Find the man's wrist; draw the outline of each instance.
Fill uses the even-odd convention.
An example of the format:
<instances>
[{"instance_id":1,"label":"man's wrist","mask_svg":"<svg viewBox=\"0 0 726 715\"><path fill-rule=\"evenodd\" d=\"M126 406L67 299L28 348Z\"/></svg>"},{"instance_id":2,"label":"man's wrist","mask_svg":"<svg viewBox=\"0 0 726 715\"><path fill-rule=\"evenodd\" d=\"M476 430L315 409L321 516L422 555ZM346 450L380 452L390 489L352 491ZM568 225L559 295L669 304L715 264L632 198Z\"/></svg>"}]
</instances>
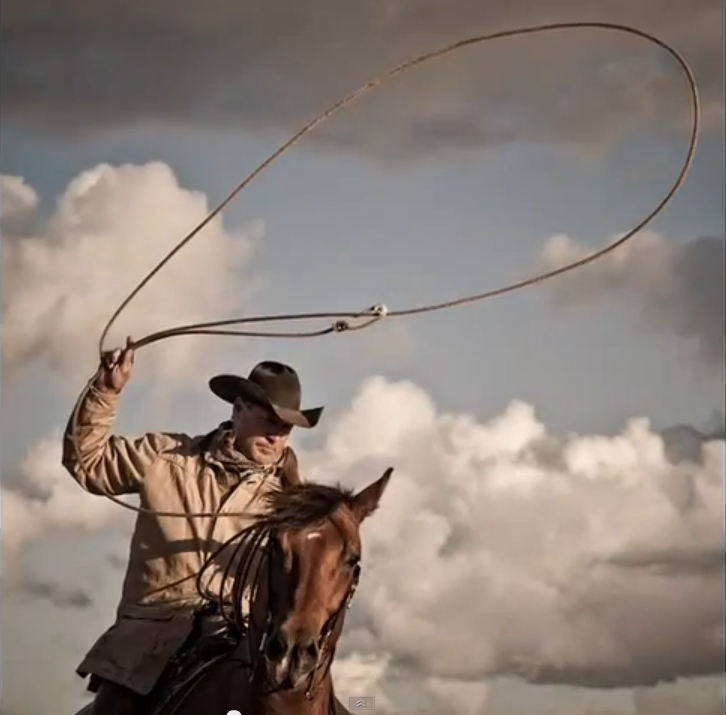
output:
<instances>
[{"instance_id":1,"label":"man's wrist","mask_svg":"<svg viewBox=\"0 0 726 715\"><path fill-rule=\"evenodd\" d=\"M103 376L99 375L92 383L92 387L98 392L104 395L111 397L118 397L121 391L114 388L106 383Z\"/></svg>"}]
</instances>

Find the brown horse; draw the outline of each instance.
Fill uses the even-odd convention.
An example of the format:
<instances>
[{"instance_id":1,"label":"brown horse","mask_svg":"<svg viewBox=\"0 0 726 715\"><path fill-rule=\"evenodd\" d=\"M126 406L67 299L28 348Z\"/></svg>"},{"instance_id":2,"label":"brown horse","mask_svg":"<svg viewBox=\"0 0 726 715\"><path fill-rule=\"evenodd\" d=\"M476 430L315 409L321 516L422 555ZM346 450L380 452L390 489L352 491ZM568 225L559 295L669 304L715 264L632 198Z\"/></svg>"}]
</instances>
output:
<instances>
[{"instance_id":1,"label":"brown horse","mask_svg":"<svg viewBox=\"0 0 726 715\"><path fill-rule=\"evenodd\" d=\"M335 697L330 670L346 612L358 582L362 552L360 524L376 510L393 470L389 468L382 477L357 493L341 488L308 483L292 486L269 496L269 506L253 525L240 534L235 558L231 558L219 591L220 606L228 624L217 634L216 649L192 644L182 662L158 686L149 715L198 715L205 712L223 715L236 710L243 715L338 715L348 712Z\"/></svg>"}]
</instances>

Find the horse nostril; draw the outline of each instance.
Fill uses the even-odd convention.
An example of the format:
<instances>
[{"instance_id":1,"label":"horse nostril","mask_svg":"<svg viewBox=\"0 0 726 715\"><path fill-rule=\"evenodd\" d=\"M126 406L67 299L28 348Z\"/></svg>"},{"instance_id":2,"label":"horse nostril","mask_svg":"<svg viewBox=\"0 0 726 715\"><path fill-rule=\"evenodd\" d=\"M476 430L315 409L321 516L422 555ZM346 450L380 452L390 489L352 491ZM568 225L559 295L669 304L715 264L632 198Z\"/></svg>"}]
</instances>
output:
<instances>
[{"instance_id":1,"label":"horse nostril","mask_svg":"<svg viewBox=\"0 0 726 715\"><path fill-rule=\"evenodd\" d=\"M318 649L317 644L313 641L312 641L303 647L303 653L309 658L316 661L318 657Z\"/></svg>"},{"instance_id":2,"label":"horse nostril","mask_svg":"<svg viewBox=\"0 0 726 715\"><path fill-rule=\"evenodd\" d=\"M305 668L313 667L317 661L319 656L319 651L317 643L314 638L304 638L298 643L297 650L297 657L300 664Z\"/></svg>"},{"instance_id":3,"label":"horse nostril","mask_svg":"<svg viewBox=\"0 0 726 715\"><path fill-rule=\"evenodd\" d=\"M269 659L275 661L281 660L287 652L287 645L285 640L281 633L277 632L268 642L266 648L266 654Z\"/></svg>"}]
</instances>

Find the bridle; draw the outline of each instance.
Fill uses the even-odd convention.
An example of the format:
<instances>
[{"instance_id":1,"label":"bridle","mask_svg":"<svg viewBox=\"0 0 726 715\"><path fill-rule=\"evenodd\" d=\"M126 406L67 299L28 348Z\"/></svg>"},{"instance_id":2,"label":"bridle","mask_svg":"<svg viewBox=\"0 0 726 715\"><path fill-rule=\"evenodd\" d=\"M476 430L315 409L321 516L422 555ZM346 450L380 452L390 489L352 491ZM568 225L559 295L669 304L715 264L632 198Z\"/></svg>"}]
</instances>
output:
<instances>
[{"instance_id":1,"label":"bridle","mask_svg":"<svg viewBox=\"0 0 726 715\"><path fill-rule=\"evenodd\" d=\"M274 616L269 602L273 587L274 560L273 547L281 527L270 526L261 521L245 528L230 538L208 557L197 575L197 589L201 597L208 603L216 603L218 611L238 637L238 644L234 656L247 662L250 670L249 681L253 680L262 663L266 646L274 626ZM307 701L312 699L317 688L328 676L332 664L331 637L340 628L345 613L350 607L360 581L361 565L359 560L353 567L353 574L346 593L338 607L325 623L318 639L318 655L316 663L309 676L305 694ZM217 557L234 544L233 551L223 573L218 592L211 594L205 590L202 582L204 575L214 563ZM254 612L261 582L263 564L266 568L267 602L265 617L257 648L253 648L255 631ZM263 695L269 695L282 692L283 687L265 689ZM249 601L249 617L245 616L243 608L244 599ZM334 699L331 694L330 712L334 713ZM225 594L232 578L230 598ZM249 594L244 593L249 586Z\"/></svg>"},{"instance_id":2,"label":"bridle","mask_svg":"<svg viewBox=\"0 0 726 715\"><path fill-rule=\"evenodd\" d=\"M341 624L345 613L350 607L359 583L361 568L360 561L354 567L353 575L345 595L337 609L324 624L317 642L317 661L309 676L305 694L307 700L312 700L317 686L325 680L332 664L332 654L330 644L333 635ZM264 656L265 647L271 635L274 624L272 610L267 608L264 628L257 651L251 659L251 669L250 680L252 679ZM268 596L271 592L273 567L272 552L271 544L276 533L273 529L269 534L268 543L266 549ZM282 692L280 687L264 691L266 695ZM251 639L247 639L251 650ZM250 623L254 615L250 614Z\"/></svg>"}]
</instances>

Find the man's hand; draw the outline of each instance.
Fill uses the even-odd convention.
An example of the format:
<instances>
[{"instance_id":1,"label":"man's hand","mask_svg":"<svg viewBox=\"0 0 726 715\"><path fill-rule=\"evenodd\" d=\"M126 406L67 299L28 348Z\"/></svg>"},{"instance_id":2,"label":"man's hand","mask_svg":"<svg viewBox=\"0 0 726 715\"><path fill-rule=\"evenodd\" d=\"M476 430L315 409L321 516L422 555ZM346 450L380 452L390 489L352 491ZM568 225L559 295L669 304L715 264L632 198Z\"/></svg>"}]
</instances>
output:
<instances>
[{"instance_id":1,"label":"man's hand","mask_svg":"<svg viewBox=\"0 0 726 715\"><path fill-rule=\"evenodd\" d=\"M104 353L102 357L98 376L95 382L95 386L102 391L118 394L122 391L130 378L133 370L135 355L131 338L127 338L127 343L124 349L119 348Z\"/></svg>"}]
</instances>

